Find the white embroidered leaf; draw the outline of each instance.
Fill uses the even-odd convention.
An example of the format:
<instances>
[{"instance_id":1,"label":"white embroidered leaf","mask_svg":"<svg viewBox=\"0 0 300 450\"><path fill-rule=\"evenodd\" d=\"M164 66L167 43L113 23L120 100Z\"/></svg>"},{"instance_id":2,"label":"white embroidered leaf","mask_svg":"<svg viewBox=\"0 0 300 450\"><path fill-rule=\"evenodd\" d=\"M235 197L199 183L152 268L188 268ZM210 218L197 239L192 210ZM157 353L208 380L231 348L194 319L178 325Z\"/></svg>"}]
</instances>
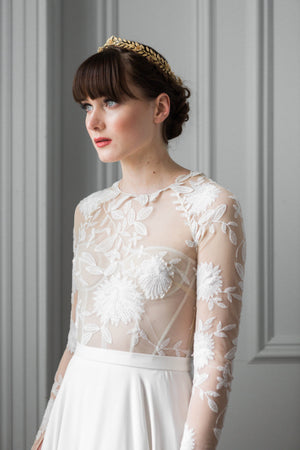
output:
<instances>
[{"instance_id":1,"label":"white embroidered leaf","mask_svg":"<svg viewBox=\"0 0 300 450\"><path fill-rule=\"evenodd\" d=\"M217 441L219 441L221 434L222 429L218 428L214 428L213 430L214 432L215 438L216 436Z\"/></svg>"},{"instance_id":2,"label":"white embroidered leaf","mask_svg":"<svg viewBox=\"0 0 300 450\"><path fill-rule=\"evenodd\" d=\"M182 186L174 184L173 186L172 184L172 188L175 192L179 193L186 194L194 192L192 188L187 186Z\"/></svg>"},{"instance_id":3,"label":"white embroidered leaf","mask_svg":"<svg viewBox=\"0 0 300 450\"><path fill-rule=\"evenodd\" d=\"M216 413L218 412L218 407L215 401L209 398L208 399L208 405L210 409Z\"/></svg>"},{"instance_id":4,"label":"white embroidered leaf","mask_svg":"<svg viewBox=\"0 0 300 450\"><path fill-rule=\"evenodd\" d=\"M116 235L112 236L111 236L105 239L97 245L94 247L95 252L104 252L104 253L110 250L116 238Z\"/></svg>"},{"instance_id":5,"label":"white embroidered leaf","mask_svg":"<svg viewBox=\"0 0 300 450\"><path fill-rule=\"evenodd\" d=\"M215 332L214 335L218 337L222 337L226 338L227 337L226 333L220 332Z\"/></svg>"},{"instance_id":6,"label":"white embroidered leaf","mask_svg":"<svg viewBox=\"0 0 300 450\"><path fill-rule=\"evenodd\" d=\"M146 333L145 334L144 330L140 329L139 332L139 334L143 339L148 340Z\"/></svg>"},{"instance_id":7,"label":"white embroidered leaf","mask_svg":"<svg viewBox=\"0 0 300 450\"><path fill-rule=\"evenodd\" d=\"M88 343L90 340L92 336L92 333L84 333L82 336L82 344L84 345L88 344Z\"/></svg>"},{"instance_id":8,"label":"white embroidered leaf","mask_svg":"<svg viewBox=\"0 0 300 450\"><path fill-rule=\"evenodd\" d=\"M207 373L203 373L199 375L197 375L195 383L196 386L198 386L208 379L208 375L209 376Z\"/></svg>"},{"instance_id":9,"label":"white embroidered leaf","mask_svg":"<svg viewBox=\"0 0 300 450\"><path fill-rule=\"evenodd\" d=\"M244 263L246 259L246 242L244 242L242 246L242 257Z\"/></svg>"},{"instance_id":10,"label":"white embroidered leaf","mask_svg":"<svg viewBox=\"0 0 300 450\"><path fill-rule=\"evenodd\" d=\"M220 396L220 394L214 391L208 390L210 391L206 391L206 393L210 396L215 397L215 398Z\"/></svg>"},{"instance_id":11,"label":"white embroidered leaf","mask_svg":"<svg viewBox=\"0 0 300 450\"><path fill-rule=\"evenodd\" d=\"M219 205L216 209L214 213L213 220L216 221L220 220L222 216L223 216L225 212L227 207L226 208L226 204L221 204L223 205Z\"/></svg>"},{"instance_id":12,"label":"white embroidered leaf","mask_svg":"<svg viewBox=\"0 0 300 450\"><path fill-rule=\"evenodd\" d=\"M135 211L132 209L130 209L127 216L128 225L131 226L135 221Z\"/></svg>"},{"instance_id":13,"label":"white embroidered leaf","mask_svg":"<svg viewBox=\"0 0 300 450\"><path fill-rule=\"evenodd\" d=\"M112 343L112 337L110 331L104 326L102 326L101 331L102 335L104 339L107 343Z\"/></svg>"},{"instance_id":14,"label":"white embroidered leaf","mask_svg":"<svg viewBox=\"0 0 300 450\"><path fill-rule=\"evenodd\" d=\"M165 339L160 345L160 348L164 348L165 347L169 344L170 340L170 338Z\"/></svg>"},{"instance_id":15,"label":"white embroidered leaf","mask_svg":"<svg viewBox=\"0 0 300 450\"><path fill-rule=\"evenodd\" d=\"M154 201L159 196L160 192L161 191L157 191L157 192L151 194L150 197L150 202Z\"/></svg>"},{"instance_id":16,"label":"white embroidered leaf","mask_svg":"<svg viewBox=\"0 0 300 450\"><path fill-rule=\"evenodd\" d=\"M143 206L145 206L148 202L148 195L146 194L142 194L140 195L136 198L139 203Z\"/></svg>"},{"instance_id":17,"label":"white embroidered leaf","mask_svg":"<svg viewBox=\"0 0 300 450\"><path fill-rule=\"evenodd\" d=\"M86 323L84 327L84 331L89 332L97 332L101 329L100 328L97 324L91 323Z\"/></svg>"},{"instance_id":18,"label":"white embroidered leaf","mask_svg":"<svg viewBox=\"0 0 300 450\"><path fill-rule=\"evenodd\" d=\"M198 174L198 172L192 172L192 171L186 174L180 175L176 178L176 180L175 187L177 183L182 183L188 179L192 176Z\"/></svg>"},{"instance_id":19,"label":"white embroidered leaf","mask_svg":"<svg viewBox=\"0 0 300 450\"><path fill-rule=\"evenodd\" d=\"M229 287L225 288L224 292L226 293L230 292L234 292L236 289L235 285L234 287Z\"/></svg>"},{"instance_id":20,"label":"white embroidered leaf","mask_svg":"<svg viewBox=\"0 0 300 450\"><path fill-rule=\"evenodd\" d=\"M235 262L235 267L239 276L243 281L244 278L244 270L243 266L239 263Z\"/></svg>"},{"instance_id":21,"label":"white embroidered leaf","mask_svg":"<svg viewBox=\"0 0 300 450\"><path fill-rule=\"evenodd\" d=\"M124 213L126 216L128 212L132 207L132 200L128 200L130 201L126 202L123 208Z\"/></svg>"},{"instance_id":22,"label":"white embroidered leaf","mask_svg":"<svg viewBox=\"0 0 300 450\"><path fill-rule=\"evenodd\" d=\"M96 262L92 255L91 254L86 252L82 252L82 254L80 256L80 260L84 262L89 265L93 265L96 266Z\"/></svg>"},{"instance_id":23,"label":"white embroidered leaf","mask_svg":"<svg viewBox=\"0 0 300 450\"><path fill-rule=\"evenodd\" d=\"M209 232L212 234L216 233L215 232L215 229L214 224L211 224L209 228Z\"/></svg>"},{"instance_id":24,"label":"white embroidered leaf","mask_svg":"<svg viewBox=\"0 0 300 450\"><path fill-rule=\"evenodd\" d=\"M215 319L217 317L213 316L215 317L210 317L205 321L205 325L211 324Z\"/></svg>"},{"instance_id":25,"label":"white embroidered leaf","mask_svg":"<svg viewBox=\"0 0 300 450\"><path fill-rule=\"evenodd\" d=\"M104 275L107 277L113 274L116 269L117 264L116 263L112 263L114 264L110 264L106 269L105 268Z\"/></svg>"},{"instance_id":26,"label":"white embroidered leaf","mask_svg":"<svg viewBox=\"0 0 300 450\"><path fill-rule=\"evenodd\" d=\"M228 307L221 301L220 300L222 299L217 299L216 304L218 306L221 308L225 309Z\"/></svg>"},{"instance_id":27,"label":"white embroidered leaf","mask_svg":"<svg viewBox=\"0 0 300 450\"><path fill-rule=\"evenodd\" d=\"M224 327L223 326L223 331L228 331L233 329L236 328L236 324L230 324L228 325Z\"/></svg>"},{"instance_id":28,"label":"white embroidered leaf","mask_svg":"<svg viewBox=\"0 0 300 450\"><path fill-rule=\"evenodd\" d=\"M242 301L242 296L238 294L232 294L233 297L240 301Z\"/></svg>"},{"instance_id":29,"label":"white embroidered leaf","mask_svg":"<svg viewBox=\"0 0 300 450\"><path fill-rule=\"evenodd\" d=\"M84 269L88 272L94 275L99 275L103 273L103 271L100 267L96 266L88 266Z\"/></svg>"},{"instance_id":30,"label":"white embroidered leaf","mask_svg":"<svg viewBox=\"0 0 300 450\"><path fill-rule=\"evenodd\" d=\"M122 211L123 210L115 210L111 212L111 214L112 218L116 220L120 220L123 219L124 215Z\"/></svg>"},{"instance_id":31,"label":"white embroidered leaf","mask_svg":"<svg viewBox=\"0 0 300 450\"><path fill-rule=\"evenodd\" d=\"M154 207L150 206L148 207L141 208L137 215L137 220L145 220L151 213Z\"/></svg>"},{"instance_id":32,"label":"white embroidered leaf","mask_svg":"<svg viewBox=\"0 0 300 450\"><path fill-rule=\"evenodd\" d=\"M178 349L178 346L179 348L182 343L182 340L179 340L173 347L173 349Z\"/></svg>"},{"instance_id":33,"label":"white embroidered leaf","mask_svg":"<svg viewBox=\"0 0 300 450\"><path fill-rule=\"evenodd\" d=\"M225 358L231 360L233 360L234 359L237 348L236 346L235 346L231 348L230 351L225 354Z\"/></svg>"},{"instance_id":34,"label":"white embroidered leaf","mask_svg":"<svg viewBox=\"0 0 300 450\"><path fill-rule=\"evenodd\" d=\"M146 227L143 223L139 222L135 222L134 225L135 228L137 233L141 235L145 236L147 235L147 231Z\"/></svg>"},{"instance_id":35,"label":"white embroidered leaf","mask_svg":"<svg viewBox=\"0 0 300 450\"><path fill-rule=\"evenodd\" d=\"M229 235L230 240L235 246L237 243L237 238L235 232L233 232L230 228Z\"/></svg>"},{"instance_id":36,"label":"white embroidered leaf","mask_svg":"<svg viewBox=\"0 0 300 450\"><path fill-rule=\"evenodd\" d=\"M185 242L188 247L192 247L190 248L196 247L197 244L193 241L189 240L186 240Z\"/></svg>"}]
</instances>

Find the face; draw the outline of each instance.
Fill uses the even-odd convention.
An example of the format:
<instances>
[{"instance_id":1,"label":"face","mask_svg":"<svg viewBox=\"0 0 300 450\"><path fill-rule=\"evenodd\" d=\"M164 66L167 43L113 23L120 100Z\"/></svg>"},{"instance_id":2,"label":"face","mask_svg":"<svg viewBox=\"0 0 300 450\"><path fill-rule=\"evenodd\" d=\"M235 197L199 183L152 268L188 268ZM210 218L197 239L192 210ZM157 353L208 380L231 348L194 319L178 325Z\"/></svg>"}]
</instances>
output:
<instances>
[{"instance_id":1,"label":"face","mask_svg":"<svg viewBox=\"0 0 300 450\"><path fill-rule=\"evenodd\" d=\"M89 98L82 102L82 106L86 113L86 128L101 161L106 162L122 161L131 158L131 159L143 154L152 147L157 135L157 126L154 121L155 107L155 100L147 100L143 99L137 90L132 89L133 93L138 96L138 99L126 98L119 103L104 97L100 97L93 100Z\"/></svg>"}]
</instances>

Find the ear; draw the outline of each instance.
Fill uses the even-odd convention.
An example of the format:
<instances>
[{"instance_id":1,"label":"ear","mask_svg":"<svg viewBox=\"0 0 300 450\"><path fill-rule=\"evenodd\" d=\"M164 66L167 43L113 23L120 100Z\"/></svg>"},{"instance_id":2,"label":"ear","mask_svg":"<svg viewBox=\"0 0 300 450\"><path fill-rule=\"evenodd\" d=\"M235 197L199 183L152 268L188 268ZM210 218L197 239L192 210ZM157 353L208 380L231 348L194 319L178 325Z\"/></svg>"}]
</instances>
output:
<instances>
[{"instance_id":1,"label":"ear","mask_svg":"<svg viewBox=\"0 0 300 450\"><path fill-rule=\"evenodd\" d=\"M160 94L159 94L155 101L154 116L154 123L158 124L163 122L168 116L170 112L170 99L167 93L162 93Z\"/></svg>"}]
</instances>

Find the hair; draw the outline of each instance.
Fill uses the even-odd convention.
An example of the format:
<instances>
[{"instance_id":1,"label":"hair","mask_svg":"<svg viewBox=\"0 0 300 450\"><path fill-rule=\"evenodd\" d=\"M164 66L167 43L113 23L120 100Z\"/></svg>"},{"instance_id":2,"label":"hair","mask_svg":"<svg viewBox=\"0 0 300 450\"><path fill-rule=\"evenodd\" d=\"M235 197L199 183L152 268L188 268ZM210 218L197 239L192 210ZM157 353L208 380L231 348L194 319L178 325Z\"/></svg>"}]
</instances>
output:
<instances>
[{"instance_id":1,"label":"hair","mask_svg":"<svg viewBox=\"0 0 300 450\"><path fill-rule=\"evenodd\" d=\"M164 73L153 63L149 61L145 57L131 51L111 46L95 54L86 59L78 68L74 78L72 90L75 101L79 103L89 97L93 99L100 97L106 97L117 102L121 102L126 96L130 98L136 98L129 88L128 82L131 82L142 90L145 98L152 99L156 98L160 93L166 93L170 99L170 112L168 116L162 124L162 136L165 142L178 136L181 134L183 125L189 118L189 103L187 100L190 96L190 90L184 85L168 75Z\"/></svg>"}]
</instances>

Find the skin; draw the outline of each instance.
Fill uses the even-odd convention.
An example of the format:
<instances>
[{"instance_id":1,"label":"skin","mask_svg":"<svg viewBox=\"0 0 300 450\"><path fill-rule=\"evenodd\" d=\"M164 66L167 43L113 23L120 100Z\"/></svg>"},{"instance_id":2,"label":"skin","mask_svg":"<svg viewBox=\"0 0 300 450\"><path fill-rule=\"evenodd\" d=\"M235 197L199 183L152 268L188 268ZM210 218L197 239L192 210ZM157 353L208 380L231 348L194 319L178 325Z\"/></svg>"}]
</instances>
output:
<instances>
[{"instance_id":1,"label":"skin","mask_svg":"<svg viewBox=\"0 0 300 450\"><path fill-rule=\"evenodd\" d=\"M170 110L170 100L168 94L162 93L156 98L151 100L144 98L141 89L131 85L131 91L139 98L135 99L127 97L121 102L117 103L105 97L100 97L93 100L89 97L81 103L86 113L85 125L99 158L103 162L111 162L120 161L123 175L119 186L122 191L134 193L151 193L172 183L176 177L189 171L172 160L169 155L167 146L162 137L162 123L168 117ZM99 149L93 139L100 137L105 137L111 139L110 144Z\"/></svg>"}]
</instances>

